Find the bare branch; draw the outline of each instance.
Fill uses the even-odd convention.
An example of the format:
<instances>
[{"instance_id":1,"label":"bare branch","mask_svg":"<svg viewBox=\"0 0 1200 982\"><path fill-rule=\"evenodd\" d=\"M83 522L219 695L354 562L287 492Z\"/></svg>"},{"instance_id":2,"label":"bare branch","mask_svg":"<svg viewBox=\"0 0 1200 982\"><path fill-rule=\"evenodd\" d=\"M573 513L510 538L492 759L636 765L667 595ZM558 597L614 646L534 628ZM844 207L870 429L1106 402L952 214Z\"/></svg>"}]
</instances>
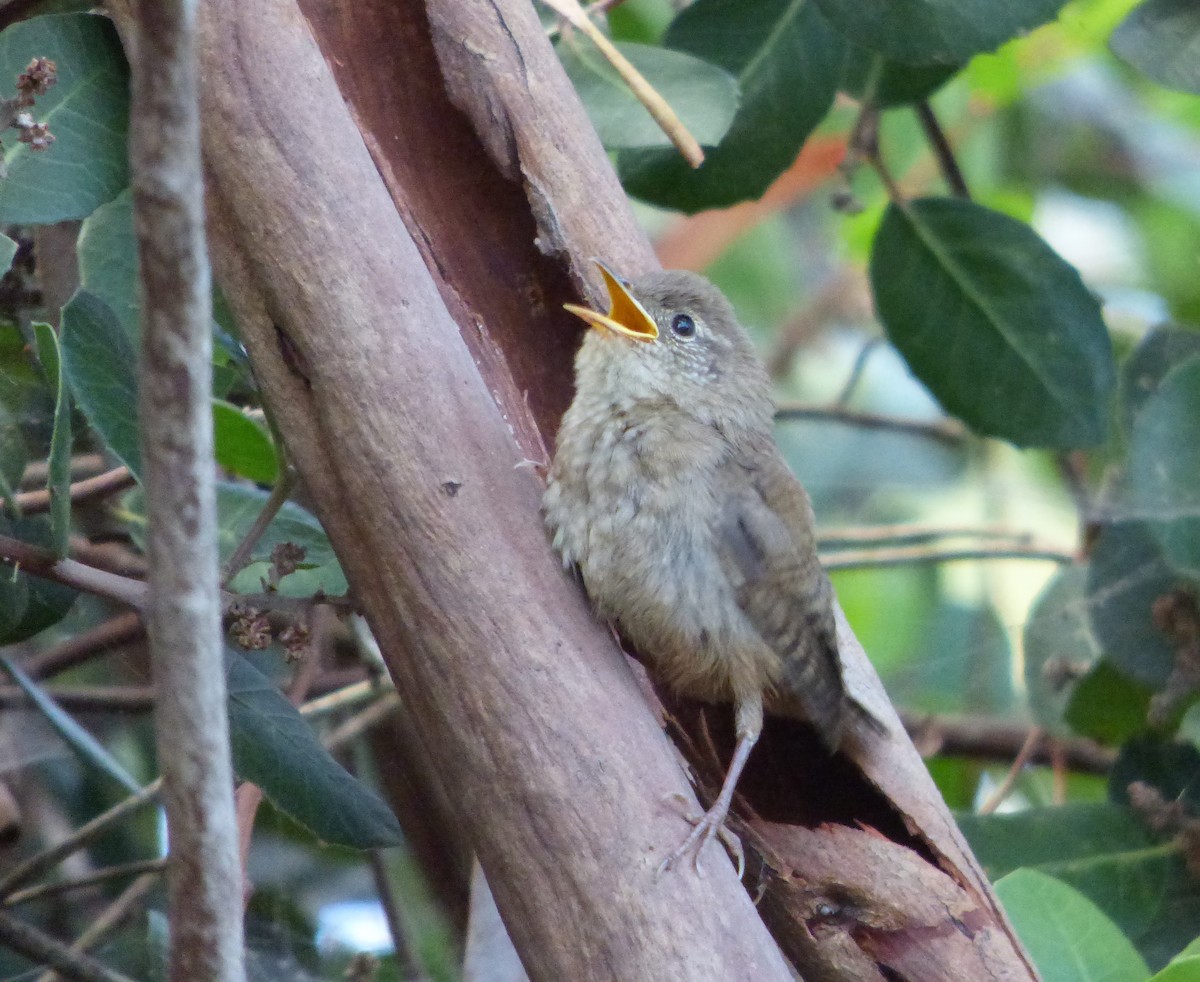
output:
<instances>
[{"instance_id":1,"label":"bare branch","mask_svg":"<svg viewBox=\"0 0 1200 982\"><path fill-rule=\"evenodd\" d=\"M149 597L146 620L158 699L155 715L158 759L163 775L171 860L168 878L170 937L169 975L174 982L201 978L221 982L244 980L241 897L222 650L211 404L211 282L205 243L195 20L198 5L184 0L136 0L137 38L132 58L131 157L143 296L140 417L148 525Z\"/></svg>"}]
</instances>

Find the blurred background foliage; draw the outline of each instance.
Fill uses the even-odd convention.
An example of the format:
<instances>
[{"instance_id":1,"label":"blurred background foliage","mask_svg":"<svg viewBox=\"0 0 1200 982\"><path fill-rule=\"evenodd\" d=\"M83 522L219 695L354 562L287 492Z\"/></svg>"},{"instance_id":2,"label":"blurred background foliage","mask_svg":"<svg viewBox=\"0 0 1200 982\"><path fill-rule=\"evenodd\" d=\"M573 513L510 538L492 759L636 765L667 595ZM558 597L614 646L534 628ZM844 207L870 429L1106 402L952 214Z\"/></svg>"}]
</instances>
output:
<instances>
[{"instance_id":1,"label":"blurred background foliage","mask_svg":"<svg viewBox=\"0 0 1200 982\"><path fill-rule=\"evenodd\" d=\"M1013 0L1005 5L829 0L628 0L594 5L593 17L684 119L710 157L692 173L590 41L547 6L541 16L666 266L702 270L728 293L778 384L780 446L815 500L823 552L847 615L1047 980L1200 980L1197 806L1200 802L1200 605L1200 12L1190 0ZM417 763L393 758L411 740L362 624L327 615L348 589L328 542L294 490L229 314L214 297L214 385L223 559L246 609L233 613L228 661L237 773L266 794L250 821L248 938L252 978L457 978L470 856ZM0 40L0 80L18 76L36 55L55 59L59 78L32 109L57 138L44 155L6 132L0 253L13 261L0 290L0 535L135 579L141 574L137 433L131 428L138 305L125 143L127 74L115 32L83 5L59 2L8 19ZM145 807L108 825L55 868L15 878L12 871L154 778L147 667L138 629L115 601L9 571L0 582L0 642L11 683L1 686L0 907L65 939L125 904L92 950L137 979L161 975L163 895L150 867L164 849L156 808ZM68 487L124 464L131 470L100 494L65 507ZM0 978L39 978L30 963L0 948ZM251 550L238 550L261 513L271 520ZM90 887L60 888L114 867L121 873ZM928 21L955 8L964 19L939 32ZM44 879L56 892L22 896ZM400 814L400 830L372 787Z\"/></svg>"}]
</instances>

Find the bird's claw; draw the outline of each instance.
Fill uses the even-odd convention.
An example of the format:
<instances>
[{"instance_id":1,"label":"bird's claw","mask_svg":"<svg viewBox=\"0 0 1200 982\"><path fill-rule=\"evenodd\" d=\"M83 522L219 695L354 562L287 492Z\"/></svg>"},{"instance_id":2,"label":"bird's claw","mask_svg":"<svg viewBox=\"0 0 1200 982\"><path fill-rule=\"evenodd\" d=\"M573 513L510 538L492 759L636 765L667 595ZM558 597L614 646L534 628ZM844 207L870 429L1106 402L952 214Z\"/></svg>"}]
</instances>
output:
<instances>
[{"instance_id":1,"label":"bird's claw","mask_svg":"<svg viewBox=\"0 0 1200 982\"><path fill-rule=\"evenodd\" d=\"M716 807L700 815L688 812L683 816L693 827L686 839L660 863L656 870L656 879L669 870L690 851L693 855L693 866L698 877L705 876L701 864L701 853L714 836L718 836L736 860L739 881L745 873L745 855L740 839L725 826L726 809ZM686 806L688 802L687 796L680 792L670 792L663 800L672 799Z\"/></svg>"}]
</instances>

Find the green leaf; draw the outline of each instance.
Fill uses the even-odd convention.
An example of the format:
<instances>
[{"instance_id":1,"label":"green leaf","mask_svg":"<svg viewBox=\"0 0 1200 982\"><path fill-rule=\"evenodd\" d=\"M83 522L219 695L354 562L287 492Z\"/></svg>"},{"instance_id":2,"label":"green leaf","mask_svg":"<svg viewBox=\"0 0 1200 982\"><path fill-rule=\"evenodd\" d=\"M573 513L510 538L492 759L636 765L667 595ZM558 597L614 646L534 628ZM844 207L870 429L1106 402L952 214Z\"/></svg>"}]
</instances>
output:
<instances>
[{"instance_id":1,"label":"green leaf","mask_svg":"<svg viewBox=\"0 0 1200 982\"><path fill-rule=\"evenodd\" d=\"M1144 404L1157 389L1171 370L1192 356L1200 354L1200 331L1172 325L1162 325L1154 328L1143 337L1133 352L1122 364L1120 375L1120 406L1122 425L1127 432L1132 430L1134 420Z\"/></svg>"},{"instance_id":2,"label":"green leaf","mask_svg":"<svg viewBox=\"0 0 1200 982\"><path fill-rule=\"evenodd\" d=\"M880 53L895 61L913 64L963 64L976 54L993 50L1004 42L1056 17L1065 0L1007 0L1003 3L979 0L815 0L822 12L832 25L855 43Z\"/></svg>"},{"instance_id":3,"label":"green leaf","mask_svg":"<svg viewBox=\"0 0 1200 982\"><path fill-rule=\"evenodd\" d=\"M675 17L664 39L664 45L720 66L736 77L742 100L729 132L698 169L691 169L674 150L625 150L618 155L618 170L628 193L661 206L693 212L758 197L793 162L809 133L826 114L836 92L844 50L842 40L828 27L811 0L761 0L753 5L740 0L698 0Z\"/></svg>"},{"instance_id":4,"label":"green leaf","mask_svg":"<svg viewBox=\"0 0 1200 982\"><path fill-rule=\"evenodd\" d=\"M1147 400L1135 419L1130 445L1129 480L1134 514L1145 520L1162 548L1164 557L1174 569L1200 579L1200 355L1195 355L1172 370Z\"/></svg>"},{"instance_id":5,"label":"green leaf","mask_svg":"<svg viewBox=\"0 0 1200 982\"><path fill-rule=\"evenodd\" d=\"M1166 968L1152 976L1149 982L1200 982L1200 955L1172 961Z\"/></svg>"},{"instance_id":6,"label":"green leaf","mask_svg":"<svg viewBox=\"0 0 1200 982\"><path fill-rule=\"evenodd\" d=\"M945 198L927 198L888 208L874 244L869 272L879 314L893 343L943 406L982 434L1004 438L1019 446L1068 448L1095 445L1105 438L1115 374L1111 345L1098 304L1070 265L1057 256L1029 226L972 202Z\"/></svg>"},{"instance_id":7,"label":"green leaf","mask_svg":"<svg viewBox=\"0 0 1200 982\"><path fill-rule=\"evenodd\" d=\"M76 590L57 583L21 572L9 567L0 566L0 646L15 644L37 634L61 620L69 611L77 596ZM0 534L15 538L41 548L49 548L51 541L50 524L40 516L15 519L0 516Z\"/></svg>"},{"instance_id":8,"label":"green leaf","mask_svg":"<svg viewBox=\"0 0 1200 982\"><path fill-rule=\"evenodd\" d=\"M33 326L40 360L55 395L54 422L50 447L47 486L50 497L50 515L52 535L52 549L58 558L67 556L71 511L70 491L72 435L70 395L62 369L58 335L49 324L35 322Z\"/></svg>"},{"instance_id":9,"label":"green leaf","mask_svg":"<svg viewBox=\"0 0 1200 982\"><path fill-rule=\"evenodd\" d=\"M232 473L262 484L273 484L278 478L278 457L274 446L265 430L233 405L219 400L213 400L215 457L218 463Z\"/></svg>"},{"instance_id":10,"label":"green leaf","mask_svg":"<svg viewBox=\"0 0 1200 982\"><path fill-rule=\"evenodd\" d=\"M1200 889L1189 876L1176 844L1156 839L1131 809L1107 801L1032 809L1002 815L957 815L958 823L990 878L995 879L1021 866L1034 867L1073 886L1104 911L1118 925L1153 965L1159 968L1195 935L1195 925L1200 922Z\"/></svg>"},{"instance_id":11,"label":"green leaf","mask_svg":"<svg viewBox=\"0 0 1200 982\"><path fill-rule=\"evenodd\" d=\"M1146 0L1134 9L1112 34L1110 44L1114 53L1147 76L1165 87L1200 94L1200 7L1192 0Z\"/></svg>"},{"instance_id":12,"label":"green leaf","mask_svg":"<svg viewBox=\"0 0 1200 982\"><path fill-rule=\"evenodd\" d=\"M57 65L58 82L40 97L30 112L39 121L48 122L56 140L45 152L34 152L14 138L5 139L4 159L9 176L0 183L0 222L39 224L83 218L127 186L128 70L115 29L108 18L87 13L36 17L13 25L0 33L0 90L14 84L33 57L50 57Z\"/></svg>"},{"instance_id":13,"label":"green leaf","mask_svg":"<svg viewBox=\"0 0 1200 982\"><path fill-rule=\"evenodd\" d=\"M233 766L237 775L258 785L275 806L311 830L325 842L363 849L395 845L402 836L392 811L370 790L354 778L324 749L310 726L270 680L241 655L227 647L227 678Z\"/></svg>"},{"instance_id":14,"label":"green leaf","mask_svg":"<svg viewBox=\"0 0 1200 982\"><path fill-rule=\"evenodd\" d=\"M884 109L921 101L929 97L960 70L960 65L908 65L888 60L865 48L851 43L846 45L846 55L839 88L860 101L870 100L878 107Z\"/></svg>"},{"instance_id":15,"label":"green leaf","mask_svg":"<svg viewBox=\"0 0 1200 982\"><path fill-rule=\"evenodd\" d=\"M1027 692L1034 717L1039 724L1060 733L1064 730L1063 711L1074 690L1070 681L1092 666L1099 655L1099 647L1092 633L1085 595L1087 568L1081 565L1064 568L1049 582L1035 602L1024 630L1024 670Z\"/></svg>"},{"instance_id":16,"label":"green leaf","mask_svg":"<svg viewBox=\"0 0 1200 982\"><path fill-rule=\"evenodd\" d=\"M1163 560L1159 547L1145 524L1138 522L1121 522L1104 526L1094 544L1090 561L1087 587L1093 630L1107 657L1123 674L1154 688L1160 688L1167 679L1174 657L1171 646L1153 622L1152 610L1155 600L1180 586L1180 579Z\"/></svg>"},{"instance_id":17,"label":"green leaf","mask_svg":"<svg viewBox=\"0 0 1200 982\"><path fill-rule=\"evenodd\" d=\"M65 374L76 400L89 421L111 449L139 480L141 463L137 413L138 401L137 354L135 347L114 313L100 298L81 289L62 310L61 342Z\"/></svg>"},{"instance_id":18,"label":"green leaf","mask_svg":"<svg viewBox=\"0 0 1200 982\"><path fill-rule=\"evenodd\" d=\"M27 449L19 419L4 402L0 400L0 496L9 502L19 485L27 463Z\"/></svg>"},{"instance_id":19,"label":"green leaf","mask_svg":"<svg viewBox=\"0 0 1200 982\"><path fill-rule=\"evenodd\" d=\"M139 793L143 788L106 749L68 713L61 708L47 693L8 657L0 655L0 663L56 731L86 763L103 773L132 793Z\"/></svg>"},{"instance_id":20,"label":"green leaf","mask_svg":"<svg viewBox=\"0 0 1200 982\"><path fill-rule=\"evenodd\" d=\"M0 234L0 276L11 268L12 262L18 249L18 243L8 236Z\"/></svg>"},{"instance_id":21,"label":"green leaf","mask_svg":"<svg viewBox=\"0 0 1200 982\"><path fill-rule=\"evenodd\" d=\"M266 577L270 553L276 545L289 542L304 548L306 553L303 567L283 578L279 587L280 594L291 597L309 597L320 591L332 596L346 594L348 584L322 527L315 517L294 502L286 502L260 539L253 552L255 560L233 579L229 586L231 592L254 593L261 590L261 580ZM259 489L226 482L217 482L218 543L220 562L225 563L245 536L269 497L269 493ZM124 518L135 541L144 549L145 537L144 495L138 489L124 498Z\"/></svg>"},{"instance_id":22,"label":"green leaf","mask_svg":"<svg viewBox=\"0 0 1200 982\"><path fill-rule=\"evenodd\" d=\"M116 197L93 212L82 224L77 245L81 285L88 292L102 300L118 318L132 344L136 347L140 337L140 288L137 239L134 231L132 192L127 188Z\"/></svg>"},{"instance_id":23,"label":"green leaf","mask_svg":"<svg viewBox=\"0 0 1200 982\"><path fill-rule=\"evenodd\" d=\"M1118 745L1146 729L1152 690L1142 684L1124 676L1108 660L1101 660L1072 688L1063 718L1076 733L1109 745Z\"/></svg>"},{"instance_id":24,"label":"green leaf","mask_svg":"<svg viewBox=\"0 0 1200 982\"><path fill-rule=\"evenodd\" d=\"M615 45L667 102L702 146L716 146L727 131L738 108L738 88L736 80L725 70L691 55L652 45L621 43ZM558 54L606 148L649 147L670 147L670 140L597 48L579 35L572 32L557 46Z\"/></svg>"},{"instance_id":25,"label":"green leaf","mask_svg":"<svg viewBox=\"0 0 1200 982\"><path fill-rule=\"evenodd\" d=\"M1017 932L1044 978L1060 982L1145 982L1150 971L1134 947L1116 925L1087 898L1061 881L1035 870L1021 869L1010 873L995 884L995 889Z\"/></svg>"}]
</instances>

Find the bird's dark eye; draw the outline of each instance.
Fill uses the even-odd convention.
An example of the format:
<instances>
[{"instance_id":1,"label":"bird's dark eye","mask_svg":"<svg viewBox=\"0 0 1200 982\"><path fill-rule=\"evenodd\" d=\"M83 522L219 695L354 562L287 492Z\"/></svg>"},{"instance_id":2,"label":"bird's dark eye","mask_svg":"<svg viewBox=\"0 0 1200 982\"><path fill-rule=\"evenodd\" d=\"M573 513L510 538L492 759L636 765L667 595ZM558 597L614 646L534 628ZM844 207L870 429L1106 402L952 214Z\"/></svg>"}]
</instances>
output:
<instances>
[{"instance_id":1,"label":"bird's dark eye","mask_svg":"<svg viewBox=\"0 0 1200 982\"><path fill-rule=\"evenodd\" d=\"M696 334L696 327L693 317L683 313L674 315L671 322L671 330L677 337L684 338L690 338Z\"/></svg>"}]
</instances>

